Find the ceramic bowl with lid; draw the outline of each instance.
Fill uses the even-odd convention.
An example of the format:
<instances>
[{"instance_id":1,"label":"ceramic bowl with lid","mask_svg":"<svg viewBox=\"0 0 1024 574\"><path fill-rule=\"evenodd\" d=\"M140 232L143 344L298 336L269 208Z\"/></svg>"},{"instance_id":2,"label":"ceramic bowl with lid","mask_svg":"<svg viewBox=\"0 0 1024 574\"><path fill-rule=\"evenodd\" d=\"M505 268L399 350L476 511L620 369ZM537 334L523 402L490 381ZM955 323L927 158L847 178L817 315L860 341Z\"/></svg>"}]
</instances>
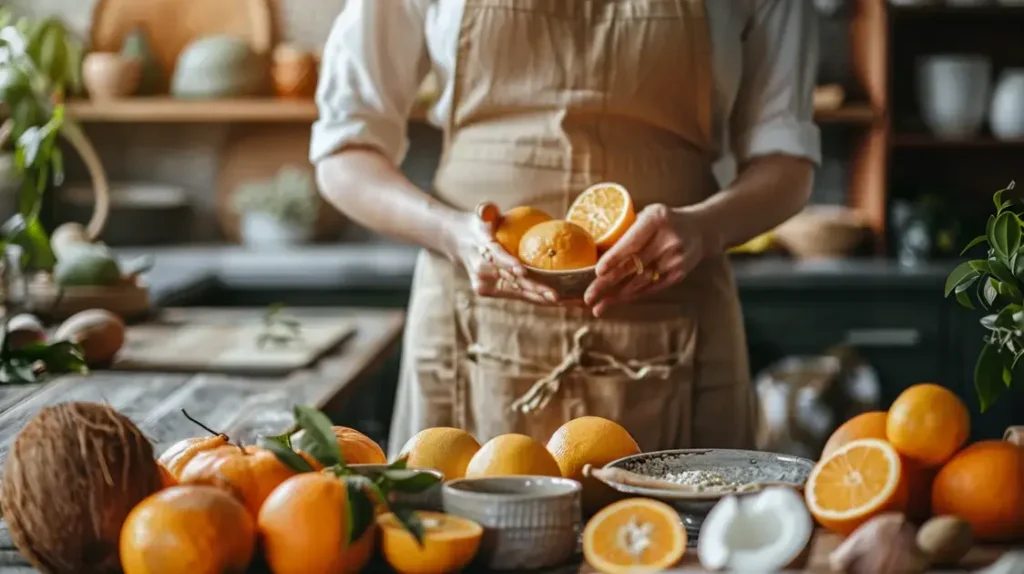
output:
<instances>
[{"instance_id":1,"label":"ceramic bowl with lid","mask_svg":"<svg viewBox=\"0 0 1024 574\"><path fill-rule=\"evenodd\" d=\"M472 520L484 527L485 531L476 566L492 570L535 570L563 564L576 555L581 527L581 484L575 480L540 476L507 476L457 480L446 483L442 489L444 512Z\"/></svg>"}]
</instances>

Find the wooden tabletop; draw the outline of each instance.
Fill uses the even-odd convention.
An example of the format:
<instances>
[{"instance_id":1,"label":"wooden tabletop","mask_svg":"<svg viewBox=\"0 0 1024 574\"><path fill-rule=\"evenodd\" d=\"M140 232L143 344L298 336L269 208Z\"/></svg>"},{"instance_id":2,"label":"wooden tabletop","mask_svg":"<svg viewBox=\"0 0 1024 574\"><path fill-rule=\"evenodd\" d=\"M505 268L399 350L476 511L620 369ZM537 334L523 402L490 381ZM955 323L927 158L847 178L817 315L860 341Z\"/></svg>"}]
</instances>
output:
<instances>
[{"instance_id":1,"label":"wooden tabletop","mask_svg":"<svg viewBox=\"0 0 1024 574\"><path fill-rule=\"evenodd\" d=\"M159 453L178 440L197 435L200 431L180 414L183 407L190 415L244 443L253 443L259 434L279 434L292 424L292 406L305 403L328 411L348 400L398 343L404 323L404 312L391 310L331 309L333 314L348 313L356 325L355 334L309 369L297 371L284 378L263 378L205 374L180 374L96 371L86 376L63 376L45 383L25 385L0 385L0 461L4 459L16 434L43 407L66 401L106 402L132 419L153 443L155 452ZM6 572L26 562L14 548L5 524L0 521L0 570ZM302 309L289 309L290 313L301 315Z\"/></svg>"}]
</instances>

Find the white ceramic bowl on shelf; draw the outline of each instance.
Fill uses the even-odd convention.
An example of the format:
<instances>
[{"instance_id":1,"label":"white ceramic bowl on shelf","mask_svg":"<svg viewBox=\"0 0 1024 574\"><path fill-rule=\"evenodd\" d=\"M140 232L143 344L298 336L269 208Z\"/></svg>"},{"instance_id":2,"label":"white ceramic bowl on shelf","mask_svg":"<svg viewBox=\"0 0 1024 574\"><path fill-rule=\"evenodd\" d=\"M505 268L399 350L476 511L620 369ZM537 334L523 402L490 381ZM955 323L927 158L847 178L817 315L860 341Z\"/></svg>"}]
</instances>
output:
<instances>
[{"instance_id":1,"label":"white ceramic bowl on shelf","mask_svg":"<svg viewBox=\"0 0 1024 574\"><path fill-rule=\"evenodd\" d=\"M918 62L917 77L918 102L922 119L927 126L937 137L945 139L957 139L969 137L975 134L983 124L990 100L992 65L989 57L973 54L941 54L922 57Z\"/></svg>"}]
</instances>

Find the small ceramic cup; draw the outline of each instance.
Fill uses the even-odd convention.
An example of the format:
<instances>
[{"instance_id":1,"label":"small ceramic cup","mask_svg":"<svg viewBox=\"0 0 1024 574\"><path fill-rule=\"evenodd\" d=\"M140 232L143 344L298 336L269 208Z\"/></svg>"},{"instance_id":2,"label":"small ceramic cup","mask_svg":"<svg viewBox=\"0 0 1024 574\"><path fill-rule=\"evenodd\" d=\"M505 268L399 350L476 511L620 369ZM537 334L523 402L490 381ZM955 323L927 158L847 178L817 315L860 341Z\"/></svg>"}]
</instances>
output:
<instances>
[{"instance_id":1,"label":"small ceramic cup","mask_svg":"<svg viewBox=\"0 0 1024 574\"><path fill-rule=\"evenodd\" d=\"M138 88L141 80L142 65L138 60L122 56L116 53L94 52L88 54L83 61L82 76L83 82L91 98L99 100L114 99L132 96Z\"/></svg>"},{"instance_id":2,"label":"small ceramic cup","mask_svg":"<svg viewBox=\"0 0 1024 574\"><path fill-rule=\"evenodd\" d=\"M507 476L457 480L446 483L443 488L444 512L472 520L484 527L485 531L475 566L491 570L511 570L524 571L548 568L565 563L577 553L579 536L581 529L581 484L571 479L537 476Z\"/></svg>"}]
</instances>

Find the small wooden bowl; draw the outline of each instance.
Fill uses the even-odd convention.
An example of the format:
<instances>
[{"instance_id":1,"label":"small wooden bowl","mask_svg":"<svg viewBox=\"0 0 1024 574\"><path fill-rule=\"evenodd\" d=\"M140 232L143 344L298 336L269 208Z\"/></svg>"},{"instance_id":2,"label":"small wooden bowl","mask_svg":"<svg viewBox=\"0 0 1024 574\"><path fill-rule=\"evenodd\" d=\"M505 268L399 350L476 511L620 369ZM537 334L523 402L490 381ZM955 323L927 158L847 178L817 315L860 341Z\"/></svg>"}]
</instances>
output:
<instances>
[{"instance_id":1,"label":"small wooden bowl","mask_svg":"<svg viewBox=\"0 0 1024 574\"><path fill-rule=\"evenodd\" d=\"M562 271L547 270L526 266L528 277L552 288L563 299L578 299L582 297L586 290L596 277L596 271L594 266L576 270Z\"/></svg>"},{"instance_id":2,"label":"small wooden bowl","mask_svg":"<svg viewBox=\"0 0 1024 574\"><path fill-rule=\"evenodd\" d=\"M866 238L867 224L863 216L856 210L841 206L818 205L809 207L778 227L774 232L775 239L794 255L801 259L829 259L849 256Z\"/></svg>"},{"instance_id":3,"label":"small wooden bowl","mask_svg":"<svg viewBox=\"0 0 1024 574\"><path fill-rule=\"evenodd\" d=\"M49 275L41 274L34 278L28 285L28 301L33 312L53 320L63 320L79 312L90 309L103 309L115 314L126 320L136 319L145 315L150 311L149 288L133 279L127 279L118 285L103 287L69 287L59 290Z\"/></svg>"},{"instance_id":4,"label":"small wooden bowl","mask_svg":"<svg viewBox=\"0 0 1024 574\"><path fill-rule=\"evenodd\" d=\"M83 82L91 98L99 100L107 100L127 97L132 95L139 86L141 79L141 62L115 53L94 52L86 55L82 64L82 76Z\"/></svg>"}]
</instances>

